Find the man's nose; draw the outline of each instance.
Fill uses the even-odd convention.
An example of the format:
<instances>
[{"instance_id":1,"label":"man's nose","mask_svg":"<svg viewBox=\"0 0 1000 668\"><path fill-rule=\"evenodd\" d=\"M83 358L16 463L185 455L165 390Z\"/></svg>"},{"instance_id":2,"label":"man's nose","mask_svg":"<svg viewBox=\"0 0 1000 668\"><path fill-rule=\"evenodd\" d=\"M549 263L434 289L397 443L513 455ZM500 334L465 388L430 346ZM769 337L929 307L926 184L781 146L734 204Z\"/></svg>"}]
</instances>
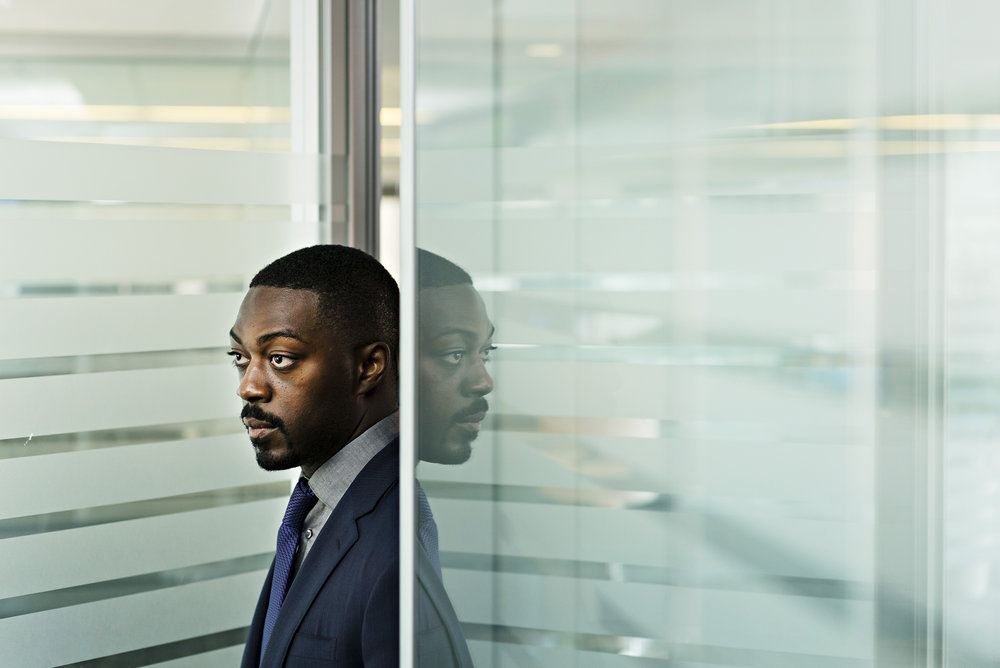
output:
<instances>
[{"instance_id":1,"label":"man's nose","mask_svg":"<svg viewBox=\"0 0 1000 668\"><path fill-rule=\"evenodd\" d=\"M494 385L493 379L488 370L485 361L481 359L475 359L466 379L466 390L471 394L481 396L486 395L493 391Z\"/></svg>"},{"instance_id":2,"label":"man's nose","mask_svg":"<svg viewBox=\"0 0 1000 668\"><path fill-rule=\"evenodd\" d=\"M246 369L241 379L238 390L238 394L241 399L247 403L262 402L266 402L270 397L271 393L270 386L266 377L266 372L251 360Z\"/></svg>"}]
</instances>

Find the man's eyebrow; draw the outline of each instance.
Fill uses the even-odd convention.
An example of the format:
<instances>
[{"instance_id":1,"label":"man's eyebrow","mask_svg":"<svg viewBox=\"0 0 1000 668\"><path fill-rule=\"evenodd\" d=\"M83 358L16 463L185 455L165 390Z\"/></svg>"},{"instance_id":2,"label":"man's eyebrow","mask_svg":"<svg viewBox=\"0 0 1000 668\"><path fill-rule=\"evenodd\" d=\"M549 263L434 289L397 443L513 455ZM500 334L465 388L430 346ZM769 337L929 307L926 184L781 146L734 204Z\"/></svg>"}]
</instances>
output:
<instances>
[{"instance_id":1,"label":"man's eyebrow","mask_svg":"<svg viewBox=\"0 0 1000 668\"><path fill-rule=\"evenodd\" d=\"M278 331L272 332L262 335L257 338L257 344L262 345L276 338L290 338L306 344L306 340L291 330L280 330Z\"/></svg>"},{"instance_id":2,"label":"man's eyebrow","mask_svg":"<svg viewBox=\"0 0 1000 668\"><path fill-rule=\"evenodd\" d=\"M243 343L241 339L236 335L233 329L231 329L229 333L230 337L239 344L243 346Z\"/></svg>"},{"instance_id":3,"label":"man's eyebrow","mask_svg":"<svg viewBox=\"0 0 1000 668\"><path fill-rule=\"evenodd\" d=\"M473 339L477 339L478 333L471 330L460 327L451 327L433 333L433 338L436 338L454 334L458 334ZM491 324L490 330L487 339L491 339L494 335L496 327Z\"/></svg>"}]
</instances>

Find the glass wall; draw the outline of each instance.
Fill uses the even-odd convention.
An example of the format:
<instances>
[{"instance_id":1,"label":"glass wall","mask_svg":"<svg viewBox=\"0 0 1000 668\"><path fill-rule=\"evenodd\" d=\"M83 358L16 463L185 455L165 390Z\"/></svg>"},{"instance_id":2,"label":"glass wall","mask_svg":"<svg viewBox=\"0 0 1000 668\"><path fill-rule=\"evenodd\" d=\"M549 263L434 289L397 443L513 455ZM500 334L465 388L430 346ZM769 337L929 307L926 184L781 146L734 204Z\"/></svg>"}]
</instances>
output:
<instances>
[{"instance_id":1,"label":"glass wall","mask_svg":"<svg viewBox=\"0 0 1000 668\"><path fill-rule=\"evenodd\" d=\"M998 289L994 140L1000 106L993 84L1000 54L990 32L998 10L984 0L897 2L584 0L422 0L416 4L416 244L467 269L495 328L493 360L469 346L467 401L483 395L491 405L466 462L419 463L417 475L437 522L442 576L476 666L513 666L988 666L1000 662L998 552ZM422 328L431 298L419 290Z\"/></svg>"},{"instance_id":2,"label":"glass wall","mask_svg":"<svg viewBox=\"0 0 1000 668\"><path fill-rule=\"evenodd\" d=\"M258 471L238 417L237 379L225 355L228 332L249 279L263 264L301 245L345 238L344 193L324 187L332 172L344 175L345 155L324 156L320 150L319 2L34 0L0 3L0 340L0 654L3 665L237 665L255 602L274 551L274 538L290 489L288 478Z\"/></svg>"}]
</instances>

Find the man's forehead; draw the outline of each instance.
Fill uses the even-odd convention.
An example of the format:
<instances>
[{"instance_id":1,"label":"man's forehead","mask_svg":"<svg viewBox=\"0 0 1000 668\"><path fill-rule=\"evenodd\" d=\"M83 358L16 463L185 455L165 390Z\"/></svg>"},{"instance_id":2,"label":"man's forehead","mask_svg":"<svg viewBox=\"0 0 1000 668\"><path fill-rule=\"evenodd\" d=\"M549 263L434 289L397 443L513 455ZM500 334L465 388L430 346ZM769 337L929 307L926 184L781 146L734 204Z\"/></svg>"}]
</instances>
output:
<instances>
[{"instance_id":1,"label":"man's forehead","mask_svg":"<svg viewBox=\"0 0 1000 668\"><path fill-rule=\"evenodd\" d=\"M452 332L469 332L477 336L491 336L493 328L485 309L485 305L481 297L471 284L463 284L452 286L425 288L419 292L419 326L425 335L439 336Z\"/></svg>"},{"instance_id":2,"label":"man's forehead","mask_svg":"<svg viewBox=\"0 0 1000 668\"><path fill-rule=\"evenodd\" d=\"M283 288L268 286L254 286L248 291L241 304L234 328L237 333L240 328L248 327L256 329L276 326L300 328L306 329L314 327L318 324L320 303L319 296L315 291L305 289Z\"/></svg>"}]
</instances>

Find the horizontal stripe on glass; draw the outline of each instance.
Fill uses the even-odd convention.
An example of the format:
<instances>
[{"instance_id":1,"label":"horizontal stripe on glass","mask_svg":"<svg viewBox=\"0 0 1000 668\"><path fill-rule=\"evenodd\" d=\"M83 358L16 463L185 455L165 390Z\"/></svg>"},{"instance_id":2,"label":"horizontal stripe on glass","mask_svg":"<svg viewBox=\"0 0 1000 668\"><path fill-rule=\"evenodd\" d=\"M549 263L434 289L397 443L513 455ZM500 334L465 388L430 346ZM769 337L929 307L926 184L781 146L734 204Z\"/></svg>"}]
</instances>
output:
<instances>
[{"instance_id":1,"label":"horizontal stripe on glass","mask_svg":"<svg viewBox=\"0 0 1000 668\"><path fill-rule=\"evenodd\" d=\"M46 455L8 460L0 469L0 488L6 492L0 499L0 520L77 510L88 510L100 506L106 507L151 499L162 499L197 493L226 494L223 490L245 488L276 483L276 474L263 471L257 466L253 450L245 433ZM39 494L41 484L48 493Z\"/></svg>"},{"instance_id":2,"label":"horizontal stripe on glass","mask_svg":"<svg viewBox=\"0 0 1000 668\"><path fill-rule=\"evenodd\" d=\"M463 570L565 577L580 579L712 589L731 591L762 592L776 592L818 598L858 600L872 600L874 596L874 584L825 579L782 576L734 571L700 572L696 569L670 568L614 563L591 562L567 559L551 559L441 551L440 562L444 570Z\"/></svg>"},{"instance_id":3,"label":"horizontal stripe on glass","mask_svg":"<svg viewBox=\"0 0 1000 668\"><path fill-rule=\"evenodd\" d=\"M686 274L650 273L629 274L573 273L539 273L525 274L507 273L500 275L479 275L474 277L474 285L479 292L493 293L541 291L596 292L656 292L734 290L744 291L771 290L875 291L878 277L874 271L803 271L781 273L763 272L732 273L694 272Z\"/></svg>"},{"instance_id":4,"label":"horizontal stripe on glass","mask_svg":"<svg viewBox=\"0 0 1000 668\"><path fill-rule=\"evenodd\" d=\"M185 296L224 293L242 293L248 281L244 276L216 277L196 275L170 280L152 280L143 282L123 281L114 283L112 278L107 282L102 283L75 281L70 279L47 282L26 283L15 280L0 281L0 297L27 299L57 299L61 298L78 299L86 297L139 297L181 295Z\"/></svg>"},{"instance_id":5,"label":"horizontal stripe on glass","mask_svg":"<svg viewBox=\"0 0 1000 668\"><path fill-rule=\"evenodd\" d=\"M787 373L752 367L734 369L713 366L681 367L588 363L553 362L544 364L498 360L493 372L497 387L495 400L510 414L584 416L589 420L665 420L758 425L769 430L802 434L799 440L809 440L808 434L822 434L846 442L858 441L870 419L867 413L858 413L857 402L874 390L874 378L863 374Z\"/></svg>"},{"instance_id":6,"label":"horizontal stripe on glass","mask_svg":"<svg viewBox=\"0 0 1000 668\"><path fill-rule=\"evenodd\" d=\"M98 449L186 439L246 433L237 415L215 419L141 426L129 428L100 430L40 435L31 435L30 439L22 437L0 440L0 460Z\"/></svg>"},{"instance_id":7,"label":"horizontal stripe on glass","mask_svg":"<svg viewBox=\"0 0 1000 668\"><path fill-rule=\"evenodd\" d=\"M313 154L293 154L197 150L0 139L0 152L5 158L0 167L0 199L84 201L105 200L140 202L210 204L319 204L321 163L326 161ZM341 185L330 192L331 202L343 204L346 199L346 159L333 157L326 165L328 183ZM100 165L101 169L86 169L85 165Z\"/></svg>"},{"instance_id":8,"label":"horizontal stripe on glass","mask_svg":"<svg viewBox=\"0 0 1000 668\"><path fill-rule=\"evenodd\" d=\"M871 447L779 442L726 441L690 438L633 438L613 436L585 436L484 430L473 445L473 456L461 466L421 463L417 470L422 484L437 482L492 485L496 480L510 486L655 493L666 494L712 513L715 508L744 515L765 514L871 522L874 515L873 497L874 462Z\"/></svg>"},{"instance_id":9,"label":"horizontal stripe on glass","mask_svg":"<svg viewBox=\"0 0 1000 668\"><path fill-rule=\"evenodd\" d=\"M694 630L691 617L697 618L697 638L708 644L772 651L859 658L871 655L875 602L816 598L773 593L741 592L582 580L544 576L458 572L448 573L447 590L461 622L509 625L565 632L604 633L677 642L690 638Z\"/></svg>"},{"instance_id":10,"label":"horizontal stripe on glass","mask_svg":"<svg viewBox=\"0 0 1000 668\"><path fill-rule=\"evenodd\" d=\"M233 488L213 489L201 492L118 504L69 510L38 515L23 516L0 521L0 539L4 539L66 530L189 511L243 503L278 497L287 497L290 492L291 482L285 479Z\"/></svg>"},{"instance_id":11,"label":"horizontal stripe on glass","mask_svg":"<svg viewBox=\"0 0 1000 668\"><path fill-rule=\"evenodd\" d=\"M852 443L848 425L826 425L818 426L798 423L776 424L763 421L727 421L613 417L597 417L586 415L549 415L509 413L488 413L483 427L499 431L514 431L593 436L613 436L654 439L663 438L690 438L769 443L804 443L825 444L833 446Z\"/></svg>"},{"instance_id":12,"label":"horizontal stripe on glass","mask_svg":"<svg viewBox=\"0 0 1000 668\"><path fill-rule=\"evenodd\" d=\"M109 656L100 657L93 660L68 664L64 668L105 668L109 666L156 666L160 668L203 668L219 666L239 666L248 633L249 626L211 634Z\"/></svg>"},{"instance_id":13,"label":"horizontal stripe on glass","mask_svg":"<svg viewBox=\"0 0 1000 668\"><path fill-rule=\"evenodd\" d=\"M8 618L0 620L0 647L4 647L4 660L14 666L57 665L85 661L245 627L253 610L267 572L263 570L164 589ZM183 611L183 614L164 614L164 611Z\"/></svg>"},{"instance_id":14,"label":"horizontal stripe on glass","mask_svg":"<svg viewBox=\"0 0 1000 668\"><path fill-rule=\"evenodd\" d=\"M249 572L257 572L268 569L274 556L272 552L173 569L70 587L46 591L42 593L0 599L0 619L129 595Z\"/></svg>"},{"instance_id":15,"label":"horizontal stripe on glass","mask_svg":"<svg viewBox=\"0 0 1000 668\"><path fill-rule=\"evenodd\" d=\"M736 568L746 572L795 577L868 582L873 580L871 555L874 548L871 527L854 523L792 519L732 518L701 514L642 510L626 510L541 504L436 499L433 505L442 551L493 553L507 556L596 561L682 569L693 563L702 563L705 569Z\"/></svg>"},{"instance_id":16,"label":"horizontal stripe on glass","mask_svg":"<svg viewBox=\"0 0 1000 668\"><path fill-rule=\"evenodd\" d=\"M832 373L848 373L859 370L868 370L875 361L873 350L868 358L860 355L859 351L813 347L787 348L781 345L727 345L690 347L680 346L535 344L509 344L497 343L497 350L492 354L495 360L526 362L553 362L637 364L665 366L700 366L751 367L805 370L820 366L820 371Z\"/></svg>"},{"instance_id":17,"label":"horizontal stripe on glass","mask_svg":"<svg viewBox=\"0 0 1000 668\"><path fill-rule=\"evenodd\" d=\"M702 664L726 666L763 666L773 668L871 668L871 658L854 658L756 650L748 648L660 641L654 639L602 634L565 632L501 625L462 623L463 632L470 644L480 642L530 646L533 651L522 656L526 660L542 660L538 665L571 665L584 659L587 653L613 654L635 660L623 662L623 666L646 666L634 659L648 658L657 660L661 666L665 660L678 665L690 665L693 661ZM544 663L553 659L558 663Z\"/></svg>"},{"instance_id":18,"label":"horizontal stripe on glass","mask_svg":"<svg viewBox=\"0 0 1000 668\"><path fill-rule=\"evenodd\" d=\"M13 359L0 359L0 379L49 376L127 370L164 368L205 364L217 364L224 359L228 347L219 347L208 348L94 355L79 355L63 357L40 357Z\"/></svg>"},{"instance_id":19,"label":"horizontal stripe on glass","mask_svg":"<svg viewBox=\"0 0 1000 668\"><path fill-rule=\"evenodd\" d=\"M648 490L625 490L591 489L575 487L496 485L475 483L421 481L421 485L430 499L457 499L571 506L628 510L637 510L712 515L737 519L756 518L780 520L786 518L810 520L847 522L874 525L874 507L854 508L847 514L840 509L813 507L791 504L775 498L718 497L660 493Z\"/></svg>"},{"instance_id":20,"label":"horizontal stripe on glass","mask_svg":"<svg viewBox=\"0 0 1000 668\"><path fill-rule=\"evenodd\" d=\"M209 365L161 369L112 372L0 380L0 396L6 397L5 418L0 425L0 439L26 438L31 434L47 434L129 427L189 420L195 421L239 415L240 405L236 392L238 380L230 364L223 362L217 366Z\"/></svg>"}]
</instances>

